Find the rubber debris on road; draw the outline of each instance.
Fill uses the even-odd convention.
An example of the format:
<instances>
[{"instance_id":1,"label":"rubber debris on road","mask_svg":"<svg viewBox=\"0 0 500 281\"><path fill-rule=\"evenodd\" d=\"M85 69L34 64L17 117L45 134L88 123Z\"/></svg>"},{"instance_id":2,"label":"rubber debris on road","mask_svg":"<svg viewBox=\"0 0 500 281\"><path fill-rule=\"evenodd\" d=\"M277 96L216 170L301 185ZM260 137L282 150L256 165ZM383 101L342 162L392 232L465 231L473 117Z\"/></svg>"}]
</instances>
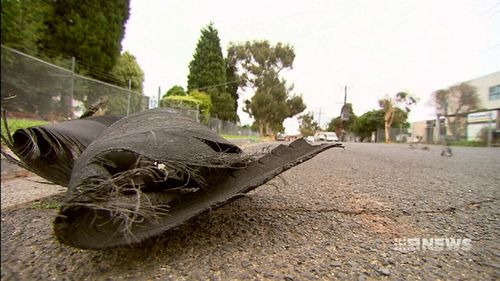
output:
<instances>
[{"instance_id":1,"label":"rubber debris on road","mask_svg":"<svg viewBox=\"0 0 500 281\"><path fill-rule=\"evenodd\" d=\"M155 109L137 113L114 122L99 132L98 136L92 141L88 138L82 142L72 130L64 131L77 125L71 121L60 123L56 131L60 134L51 134L46 137L58 136L57 144L67 144L68 135L72 136L70 144L79 143L79 153L73 155L70 148L61 148L72 157L58 155L44 161L53 160L52 165L66 165L71 162L71 170L66 197L54 222L55 235L60 242L74 247L86 249L100 249L134 244L162 233L181 224L205 211L224 205L265 183L281 173L313 157L324 150L342 145L338 143L311 145L302 138L287 145L280 145L266 153L246 154L239 147L202 125L169 109ZM65 177L59 175L58 182L64 182ZM44 178L54 180L49 175Z\"/></svg>"}]
</instances>

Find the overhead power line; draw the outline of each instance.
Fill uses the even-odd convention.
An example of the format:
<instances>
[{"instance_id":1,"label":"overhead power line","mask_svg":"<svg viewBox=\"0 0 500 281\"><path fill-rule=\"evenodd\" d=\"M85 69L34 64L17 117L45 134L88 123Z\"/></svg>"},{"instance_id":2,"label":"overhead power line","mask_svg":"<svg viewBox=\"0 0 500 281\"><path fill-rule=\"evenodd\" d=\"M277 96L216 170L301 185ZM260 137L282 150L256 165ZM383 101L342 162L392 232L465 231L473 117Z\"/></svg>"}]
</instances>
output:
<instances>
[{"instance_id":1,"label":"overhead power line","mask_svg":"<svg viewBox=\"0 0 500 281\"><path fill-rule=\"evenodd\" d=\"M192 89L192 90L196 90L201 91L201 90L215 88L221 86L232 84L236 83L241 81L241 79L237 79L235 80L234 80L222 83L206 86Z\"/></svg>"}]
</instances>

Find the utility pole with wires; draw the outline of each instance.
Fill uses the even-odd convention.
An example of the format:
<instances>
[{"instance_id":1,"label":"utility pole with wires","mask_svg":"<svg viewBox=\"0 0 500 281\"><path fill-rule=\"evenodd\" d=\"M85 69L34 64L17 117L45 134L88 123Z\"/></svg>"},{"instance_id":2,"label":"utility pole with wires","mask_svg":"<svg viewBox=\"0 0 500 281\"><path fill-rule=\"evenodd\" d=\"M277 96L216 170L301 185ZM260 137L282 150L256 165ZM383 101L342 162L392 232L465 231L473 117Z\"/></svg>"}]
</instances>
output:
<instances>
[{"instance_id":1,"label":"utility pole with wires","mask_svg":"<svg viewBox=\"0 0 500 281\"><path fill-rule=\"evenodd\" d=\"M347 95L348 87L346 84L344 87L344 100L343 105L341 109L341 120L343 121L347 121L349 118L349 112L347 106L346 107L347 101Z\"/></svg>"},{"instance_id":2,"label":"utility pole with wires","mask_svg":"<svg viewBox=\"0 0 500 281\"><path fill-rule=\"evenodd\" d=\"M346 125L345 123L349 120L350 116L350 114L349 110L347 106L347 95L348 87L346 84L344 87L344 101L343 105L341 109L340 117L341 117L340 127L341 141L345 141L345 137L346 131L345 129Z\"/></svg>"},{"instance_id":3,"label":"utility pole with wires","mask_svg":"<svg viewBox=\"0 0 500 281\"><path fill-rule=\"evenodd\" d=\"M321 128L321 119L322 113L322 109L320 106L318 114L318 124Z\"/></svg>"}]
</instances>

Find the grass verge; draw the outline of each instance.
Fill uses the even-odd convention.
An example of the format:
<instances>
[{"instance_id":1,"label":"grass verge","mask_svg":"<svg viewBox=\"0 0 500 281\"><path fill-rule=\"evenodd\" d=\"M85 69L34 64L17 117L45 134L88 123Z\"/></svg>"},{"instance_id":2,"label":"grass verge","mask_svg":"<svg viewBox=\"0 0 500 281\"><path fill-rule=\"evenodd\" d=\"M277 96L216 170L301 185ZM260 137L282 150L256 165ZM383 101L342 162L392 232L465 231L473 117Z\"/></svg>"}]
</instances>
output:
<instances>
[{"instance_id":1,"label":"grass verge","mask_svg":"<svg viewBox=\"0 0 500 281\"><path fill-rule=\"evenodd\" d=\"M56 201L47 201L45 202L35 202L31 204L31 208L34 209L58 209L61 207L61 203Z\"/></svg>"},{"instance_id":2,"label":"grass verge","mask_svg":"<svg viewBox=\"0 0 500 281\"><path fill-rule=\"evenodd\" d=\"M451 146L455 146L472 147L484 147L487 145L483 142L479 141L474 141L461 140L457 141L453 141L449 142L449 145Z\"/></svg>"},{"instance_id":3,"label":"grass verge","mask_svg":"<svg viewBox=\"0 0 500 281\"><path fill-rule=\"evenodd\" d=\"M13 118L7 118L7 121L8 129L11 135L14 134L15 131L19 129L23 129L34 126L38 126L42 125L49 124L49 122L42 120L31 119ZM1 126L1 131L2 135L6 137L7 131L5 127L4 126L4 122L3 118L0 118Z\"/></svg>"}]
</instances>

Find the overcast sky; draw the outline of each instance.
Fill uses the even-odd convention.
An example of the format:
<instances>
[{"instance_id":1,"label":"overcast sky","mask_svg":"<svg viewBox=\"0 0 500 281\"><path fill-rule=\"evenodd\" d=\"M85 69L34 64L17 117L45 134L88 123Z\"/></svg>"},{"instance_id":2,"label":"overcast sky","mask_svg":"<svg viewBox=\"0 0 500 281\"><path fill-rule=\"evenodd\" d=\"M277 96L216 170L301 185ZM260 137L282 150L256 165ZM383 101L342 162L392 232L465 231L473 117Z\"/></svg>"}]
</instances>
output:
<instances>
[{"instance_id":1,"label":"overcast sky","mask_svg":"<svg viewBox=\"0 0 500 281\"><path fill-rule=\"evenodd\" d=\"M488 0L407 0L353 1L311 0L307 1L275 0L240 1L236 0L168 0L131 0L130 16L122 46L134 54L145 73L144 94L156 98L160 86L163 95L171 86L180 85L186 88L189 63L192 58L202 28L213 22L219 34L224 55L229 43L268 39L273 44L280 42L287 43L293 46L296 56L293 69L284 74L288 82L295 85L294 93L302 94L307 107L306 111L314 111L317 121L321 115L321 125L339 115L344 96L343 86L348 85L347 101L352 103L354 111L358 116L371 109L378 109L377 100L387 94L392 95L402 90L410 92L420 98L419 105L411 110L410 121L417 121L433 118L434 111L428 104L430 94L435 90L500 70L500 1ZM287 119L285 123L287 133L296 133L298 126L297 120ZM239 114L243 124L252 123L251 119L239 107ZM245 93L240 96L240 106L243 99L249 99L253 93Z\"/></svg>"}]
</instances>

